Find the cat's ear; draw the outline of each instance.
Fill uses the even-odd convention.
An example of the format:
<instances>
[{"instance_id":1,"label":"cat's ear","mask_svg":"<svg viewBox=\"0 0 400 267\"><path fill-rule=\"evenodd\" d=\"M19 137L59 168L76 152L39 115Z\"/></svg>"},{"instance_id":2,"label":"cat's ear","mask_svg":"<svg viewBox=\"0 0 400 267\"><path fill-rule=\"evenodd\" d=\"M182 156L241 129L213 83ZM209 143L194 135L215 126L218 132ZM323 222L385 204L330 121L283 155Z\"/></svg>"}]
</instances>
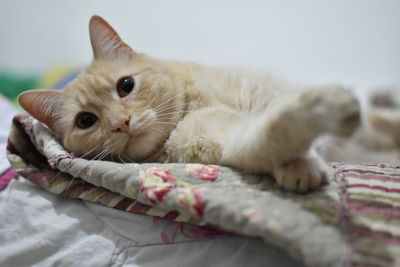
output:
<instances>
[{"instance_id":1,"label":"cat's ear","mask_svg":"<svg viewBox=\"0 0 400 267\"><path fill-rule=\"evenodd\" d=\"M39 121L46 124L48 127L54 131L54 124L56 117L55 113L60 107L63 101L65 101L64 96L61 92L53 90L30 90L23 93L19 95L18 100L19 104L30 114Z\"/></svg>"},{"instance_id":2,"label":"cat's ear","mask_svg":"<svg viewBox=\"0 0 400 267\"><path fill-rule=\"evenodd\" d=\"M133 50L126 44L123 42L115 30L102 18L98 16L93 16L90 21L89 25L89 29L90 37L93 53L95 59L111 60L121 58L131 58L134 54Z\"/></svg>"}]
</instances>

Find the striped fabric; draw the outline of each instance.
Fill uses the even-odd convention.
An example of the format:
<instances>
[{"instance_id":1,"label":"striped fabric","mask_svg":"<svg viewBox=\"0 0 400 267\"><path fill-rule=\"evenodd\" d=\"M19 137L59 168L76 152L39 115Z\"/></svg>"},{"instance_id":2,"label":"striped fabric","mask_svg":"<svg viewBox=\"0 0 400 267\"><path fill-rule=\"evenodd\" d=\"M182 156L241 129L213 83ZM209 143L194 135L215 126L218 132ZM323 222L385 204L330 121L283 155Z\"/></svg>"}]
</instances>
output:
<instances>
[{"instance_id":1,"label":"striped fabric","mask_svg":"<svg viewBox=\"0 0 400 267\"><path fill-rule=\"evenodd\" d=\"M337 177L340 183L341 193L341 209L340 213L343 229L348 247L345 265L350 266L400 266L400 166L376 165L359 166L351 165L339 165L337 168Z\"/></svg>"}]
</instances>

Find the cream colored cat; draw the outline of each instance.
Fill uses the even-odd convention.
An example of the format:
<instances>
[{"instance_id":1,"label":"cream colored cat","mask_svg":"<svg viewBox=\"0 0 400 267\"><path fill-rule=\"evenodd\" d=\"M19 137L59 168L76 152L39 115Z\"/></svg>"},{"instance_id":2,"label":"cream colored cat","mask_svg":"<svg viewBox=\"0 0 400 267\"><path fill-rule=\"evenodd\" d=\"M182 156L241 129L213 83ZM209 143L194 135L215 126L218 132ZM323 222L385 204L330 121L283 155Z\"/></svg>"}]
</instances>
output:
<instances>
[{"instance_id":1,"label":"cream colored cat","mask_svg":"<svg viewBox=\"0 0 400 267\"><path fill-rule=\"evenodd\" d=\"M94 55L93 61L82 74L61 91L35 90L23 93L19 98L19 102L30 114L53 130L68 150L79 156L87 155L92 158L104 151L113 158L128 158L136 162L195 162L226 165L252 173L272 172L279 184L289 190L303 192L319 187L329 168L311 147L314 138L325 132L342 135L350 135L359 123L359 106L352 94L341 86L331 86L301 87L284 83L264 73L257 73L244 70L212 67L191 63L161 60L136 52L123 42L114 30L101 17L93 16L90 22L90 37Z\"/></svg>"}]
</instances>

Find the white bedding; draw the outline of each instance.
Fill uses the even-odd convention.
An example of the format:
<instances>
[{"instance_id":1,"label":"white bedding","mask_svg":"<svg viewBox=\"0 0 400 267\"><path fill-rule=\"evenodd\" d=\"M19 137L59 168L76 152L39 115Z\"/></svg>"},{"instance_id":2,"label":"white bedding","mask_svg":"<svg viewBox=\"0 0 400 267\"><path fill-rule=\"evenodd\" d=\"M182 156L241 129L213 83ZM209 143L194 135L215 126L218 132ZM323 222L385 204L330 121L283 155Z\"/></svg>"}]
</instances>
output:
<instances>
[{"instance_id":1,"label":"white bedding","mask_svg":"<svg viewBox=\"0 0 400 267\"><path fill-rule=\"evenodd\" d=\"M226 235L210 239L206 238L191 240L180 233L177 223L163 220L155 221L152 217L138 214L132 214L94 204L71 199L62 198L47 192L25 180L20 178L11 182L7 188L0 193L0 266L182 266L293 266L294 262L277 249L267 246L264 241L232 235ZM172 235L175 229L178 233L173 243L164 243L162 236L163 232Z\"/></svg>"}]
</instances>

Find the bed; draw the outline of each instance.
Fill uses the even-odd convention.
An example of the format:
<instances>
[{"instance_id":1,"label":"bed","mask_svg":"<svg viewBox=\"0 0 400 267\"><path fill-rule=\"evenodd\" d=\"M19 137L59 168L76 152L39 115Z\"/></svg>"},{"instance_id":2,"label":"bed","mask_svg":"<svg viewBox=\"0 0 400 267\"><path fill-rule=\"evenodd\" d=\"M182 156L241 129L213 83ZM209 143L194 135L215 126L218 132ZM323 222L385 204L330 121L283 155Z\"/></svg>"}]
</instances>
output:
<instances>
[{"instance_id":1,"label":"bed","mask_svg":"<svg viewBox=\"0 0 400 267\"><path fill-rule=\"evenodd\" d=\"M334 173L327 184L318 191L304 195L288 193L278 188L271 177L250 175L220 166L193 164L128 164L80 159L65 151L49 130L30 116L18 115L19 111L2 97L0 107L3 115L1 133L0 220L0 266L293 266L400 266L400 212L400 167L395 165L355 165L332 163Z\"/></svg>"}]
</instances>

